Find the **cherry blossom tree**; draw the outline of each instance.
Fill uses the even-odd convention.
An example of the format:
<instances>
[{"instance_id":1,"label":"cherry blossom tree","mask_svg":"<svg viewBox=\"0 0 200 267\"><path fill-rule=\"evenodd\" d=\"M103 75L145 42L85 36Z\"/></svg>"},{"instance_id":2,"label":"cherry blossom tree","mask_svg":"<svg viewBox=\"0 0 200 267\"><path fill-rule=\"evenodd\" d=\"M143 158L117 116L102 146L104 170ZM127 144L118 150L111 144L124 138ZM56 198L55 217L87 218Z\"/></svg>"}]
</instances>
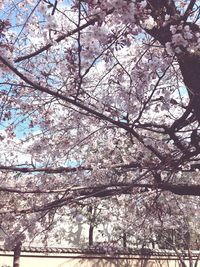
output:
<instances>
[{"instance_id":1,"label":"cherry blossom tree","mask_svg":"<svg viewBox=\"0 0 200 267\"><path fill-rule=\"evenodd\" d=\"M199 91L200 77L200 54L199 1L191 0L114 0L77 0L71 1L33 0L13 1L5 0L0 2L2 13L0 21L0 65L1 77L0 81L1 155L0 163L1 179L0 191L1 195L1 228L5 233L7 245L17 243L28 236L30 240L39 232L53 228L54 224L78 205L91 205L95 201L105 200L119 208L119 200L124 201L131 198L132 205L137 202L135 214L143 210L148 218L148 225L155 221L155 217L161 220L164 213L170 215L167 207L171 198L177 196L186 205L185 196L196 196L194 206L188 205L191 212L195 212L200 194L199 167L200 137L199 133L200 111L200 95Z\"/></svg>"}]
</instances>

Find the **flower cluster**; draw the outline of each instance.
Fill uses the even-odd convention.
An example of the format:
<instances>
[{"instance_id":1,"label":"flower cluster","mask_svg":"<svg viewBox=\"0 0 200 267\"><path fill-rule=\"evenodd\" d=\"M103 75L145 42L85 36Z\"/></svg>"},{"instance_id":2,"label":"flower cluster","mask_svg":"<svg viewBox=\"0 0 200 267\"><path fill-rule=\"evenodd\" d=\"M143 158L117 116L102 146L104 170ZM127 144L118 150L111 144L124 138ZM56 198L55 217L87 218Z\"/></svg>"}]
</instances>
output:
<instances>
[{"instance_id":1,"label":"flower cluster","mask_svg":"<svg viewBox=\"0 0 200 267\"><path fill-rule=\"evenodd\" d=\"M200 48L200 34L197 30L199 29L195 28L192 24L188 24L184 25L183 23L178 26L176 25L172 25L170 26L170 30L172 35L172 39L170 43L166 43L166 49L168 53L172 55L173 53L178 54L189 52L192 53L196 53Z\"/></svg>"}]
</instances>

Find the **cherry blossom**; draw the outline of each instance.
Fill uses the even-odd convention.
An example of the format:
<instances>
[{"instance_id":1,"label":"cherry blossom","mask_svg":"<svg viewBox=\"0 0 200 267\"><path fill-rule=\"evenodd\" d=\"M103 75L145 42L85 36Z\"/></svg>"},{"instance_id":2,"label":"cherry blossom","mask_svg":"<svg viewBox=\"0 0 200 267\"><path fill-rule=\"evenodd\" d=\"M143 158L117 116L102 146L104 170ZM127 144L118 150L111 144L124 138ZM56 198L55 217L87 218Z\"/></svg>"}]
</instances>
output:
<instances>
[{"instance_id":1,"label":"cherry blossom","mask_svg":"<svg viewBox=\"0 0 200 267\"><path fill-rule=\"evenodd\" d=\"M1 155L0 160L2 205L0 209L1 227L5 233L5 245L12 248L19 241L30 241L42 235L46 243L48 234L55 236L54 230L63 221L66 216L79 223L88 223L91 227L91 215L87 208L94 205L101 208L102 221L109 223L110 231L116 238L125 234L137 239L143 234L145 241L154 239L157 229L180 228L185 217L190 221L191 231L197 228L194 216L198 219L198 198L200 190L199 172L200 166L199 154L200 150L199 122L200 123L199 95L200 46L199 1L143 1L139 0L131 1L120 0L112 1L81 0L69 1L36 1L1 1L0 5L3 11L0 23L0 122L0 139ZM176 208L178 202L180 209Z\"/></svg>"}]
</instances>

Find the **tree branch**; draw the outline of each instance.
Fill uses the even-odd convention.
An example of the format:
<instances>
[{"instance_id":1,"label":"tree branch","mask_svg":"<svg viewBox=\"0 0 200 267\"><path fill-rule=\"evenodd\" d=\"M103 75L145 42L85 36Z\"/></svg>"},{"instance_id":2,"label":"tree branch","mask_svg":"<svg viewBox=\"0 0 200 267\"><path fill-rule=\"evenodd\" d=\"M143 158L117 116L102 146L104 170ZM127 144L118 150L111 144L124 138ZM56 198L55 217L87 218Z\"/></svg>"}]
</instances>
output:
<instances>
[{"instance_id":1,"label":"tree branch","mask_svg":"<svg viewBox=\"0 0 200 267\"><path fill-rule=\"evenodd\" d=\"M19 71L2 56L0 54L0 61L4 64L11 70L20 78L28 84L32 86L37 90L41 92L46 93L58 99L60 99L77 107L83 110L88 112L88 113L93 115L99 119L102 120L106 121L110 123L119 127L120 128L125 130L131 134L141 143L147 148L163 162L164 158L160 152L155 148L150 145L145 145L143 140L141 136L132 128L130 128L127 124L120 121L115 120L81 103L62 94L57 91L53 91L52 89L42 86L36 82L32 81Z\"/></svg>"}]
</instances>

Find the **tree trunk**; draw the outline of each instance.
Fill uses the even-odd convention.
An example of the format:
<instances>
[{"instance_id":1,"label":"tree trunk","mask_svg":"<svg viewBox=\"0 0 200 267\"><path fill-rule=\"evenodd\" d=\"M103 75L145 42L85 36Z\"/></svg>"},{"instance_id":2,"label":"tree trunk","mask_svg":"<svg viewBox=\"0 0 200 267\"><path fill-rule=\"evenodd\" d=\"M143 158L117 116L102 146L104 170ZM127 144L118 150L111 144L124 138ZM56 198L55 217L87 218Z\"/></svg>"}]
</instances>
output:
<instances>
[{"instance_id":1,"label":"tree trunk","mask_svg":"<svg viewBox=\"0 0 200 267\"><path fill-rule=\"evenodd\" d=\"M188 7L188 11L182 17L175 4L175 1L171 0L165 0L161 1L157 0L148 0L148 7L151 11L151 14L159 26L159 20L164 21L164 17L166 13L171 15L174 19L173 21L165 26L159 27L155 27L151 30L145 29L148 34L149 34L162 44L164 47L167 42L172 42L172 34L170 30L170 25L179 25L180 21L184 21L185 25L189 25L193 33L200 33L200 28L196 23L186 22L187 18L193 7L196 1L191 1ZM199 106L200 98L200 86L199 88L200 80L200 51L194 53L186 50L182 53L176 55L178 61L185 85L189 95L191 101L190 104L190 112L188 113L193 113L197 121L200 123L200 104Z\"/></svg>"},{"instance_id":2,"label":"tree trunk","mask_svg":"<svg viewBox=\"0 0 200 267\"><path fill-rule=\"evenodd\" d=\"M14 254L13 263L13 267L19 267L20 265L20 259L21 249L22 243L20 242L18 242L14 248Z\"/></svg>"},{"instance_id":3,"label":"tree trunk","mask_svg":"<svg viewBox=\"0 0 200 267\"><path fill-rule=\"evenodd\" d=\"M89 231L89 246L92 246L93 244L93 232L94 228L92 224L90 224Z\"/></svg>"},{"instance_id":4,"label":"tree trunk","mask_svg":"<svg viewBox=\"0 0 200 267\"><path fill-rule=\"evenodd\" d=\"M92 246L93 244L93 234L94 230L93 219L93 213L92 215L93 210L92 206L90 206L88 207L88 211L90 214L90 219L89 234L89 246Z\"/></svg>"},{"instance_id":5,"label":"tree trunk","mask_svg":"<svg viewBox=\"0 0 200 267\"><path fill-rule=\"evenodd\" d=\"M123 234L123 248L126 249L127 247L127 236L125 232Z\"/></svg>"}]
</instances>

